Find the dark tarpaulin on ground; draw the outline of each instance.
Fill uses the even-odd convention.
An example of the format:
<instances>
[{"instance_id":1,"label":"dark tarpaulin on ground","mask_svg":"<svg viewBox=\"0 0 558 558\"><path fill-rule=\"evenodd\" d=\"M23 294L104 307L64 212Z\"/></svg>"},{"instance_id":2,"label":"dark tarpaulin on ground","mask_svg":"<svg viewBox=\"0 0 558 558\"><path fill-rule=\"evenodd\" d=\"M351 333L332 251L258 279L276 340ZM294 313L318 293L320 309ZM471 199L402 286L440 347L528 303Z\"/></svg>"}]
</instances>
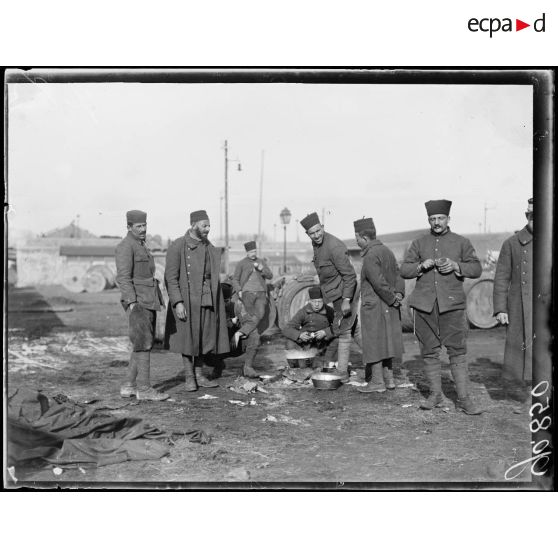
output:
<instances>
[{"instance_id":1,"label":"dark tarpaulin on ground","mask_svg":"<svg viewBox=\"0 0 558 558\"><path fill-rule=\"evenodd\" d=\"M39 391L25 388L18 388L8 396L8 460L10 464L32 459L42 458L50 463L61 465L79 464L100 466L132 460L142 460L157 459L169 454L169 441L172 435L146 423L142 419L133 417L118 418L72 401L62 394L51 398ZM191 430L177 434L188 436L191 442L209 443L210 439L202 430Z\"/></svg>"}]
</instances>

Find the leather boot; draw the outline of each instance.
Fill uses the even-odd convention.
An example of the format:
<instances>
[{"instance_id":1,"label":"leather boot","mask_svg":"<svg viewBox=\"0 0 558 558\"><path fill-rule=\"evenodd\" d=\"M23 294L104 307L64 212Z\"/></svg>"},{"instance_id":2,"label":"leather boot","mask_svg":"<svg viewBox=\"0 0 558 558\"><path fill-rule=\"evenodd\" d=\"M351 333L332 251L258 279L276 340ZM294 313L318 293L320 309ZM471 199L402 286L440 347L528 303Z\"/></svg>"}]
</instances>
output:
<instances>
[{"instance_id":1,"label":"leather boot","mask_svg":"<svg viewBox=\"0 0 558 558\"><path fill-rule=\"evenodd\" d=\"M443 397L441 383L441 362L438 358L432 357L426 357L424 360L424 371L428 381L430 389L430 396L420 404L420 408L426 410L431 410L435 407L439 406L443 401Z\"/></svg>"},{"instance_id":2,"label":"leather boot","mask_svg":"<svg viewBox=\"0 0 558 558\"><path fill-rule=\"evenodd\" d=\"M192 361L192 357L186 355L182 355L182 359L185 372L185 391L192 392L197 391L198 387L196 380Z\"/></svg>"},{"instance_id":3,"label":"leather boot","mask_svg":"<svg viewBox=\"0 0 558 558\"><path fill-rule=\"evenodd\" d=\"M162 401L169 398L169 394L162 392L160 392L151 387L150 382L150 351L135 352L137 353L135 359L137 364L138 376L138 387L136 393L137 400L158 401Z\"/></svg>"},{"instance_id":4,"label":"leather boot","mask_svg":"<svg viewBox=\"0 0 558 558\"><path fill-rule=\"evenodd\" d=\"M124 398L129 398L136 395L137 388L136 381L137 376L138 372L136 359L135 357L136 353L132 352L130 356L127 379L125 383L120 387L120 396Z\"/></svg>"},{"instance_id":5,"label":"leather boot","mask_svg":"<svg viewBox=\"0 0 558 558\"><path fill-rule=\"evenodd\" d=\"M458 355L456 356L450 356L450 367L455 384L458 397L457 402L457 407L467 414L472 415L478 415L482 413L482 411L475 403L469 393L469 382L467 362L465 355Z\"/></svg>"},{"instance_id":6,"label":"leather boot","mask_svg":"<svg viewBox=\"0 0 558 558\"><path fill-rule=\"evenodd\" d=\"M395 386L397 388L409 388L414 387L414 383L409 380L408 375L408 370L403 367L401 359L393 357L392 361L393 363L393 370Z\"/></svg>"},{"instance_id":7,"label":"leather boot","mask_svg":"<svg viewBox=\"0 0 558 558\"><path fill-rule=\"evenodd\" d=\"M357 388L359 392L364 393L370 393L374 392L378 393L382 393L386 391L386 386L384 382L383 373L383 366L381 361L367 366L371 366L371 378L367 385L359 388Z\"/></svg>"},{"instance_id":8,"label":"leather boot","mask_svg":"<svg viewBox=\"0 0 558 558\"><path fill-rule=\"evenodd\" d=\"M395 389L395 384L393 375L392 364L392 360L388 359L382 363L383 367L383 378L385 385L388 390L392 390Z\"/></svg>"},{"instance_id":9,"label":"leather boot","mask_svg":"<svg viewBox=\"0 0 558 558\"><path fill-rule=\"evenodd\" d=\"M243 376L250 378L259 378L259 373L253 368L253 364L260 341L260 337L257 330L255 330L250 333L246 342L246 346L245 359L243 369Z\"/></svg>"},{"instance_id":10,"label":"leather boot","mask_svg":"<svg viewBox=\"0 0 558 558\"><path fill-rule=\"evenodd\" d=\"M195 379L199 387L206 388L215 388L220 386L217 382L210 380L204 376L202 372L203 368L202 364L202 360L199 356L194 359L194 365Z\"/></svg>"},{"instance_id":11,"label":"leather boot","mask_svg":"<svg viewBox=\"0 0 558 558\"><path fill-rule=\"evenodd\" d=\"M352 342L351 332L347 331L339 335L337 364L337 375L340 376L342 383L349 383L350 377L348 370L348 367L350 355L350 350Z\"/></svg>"}]
</instances>

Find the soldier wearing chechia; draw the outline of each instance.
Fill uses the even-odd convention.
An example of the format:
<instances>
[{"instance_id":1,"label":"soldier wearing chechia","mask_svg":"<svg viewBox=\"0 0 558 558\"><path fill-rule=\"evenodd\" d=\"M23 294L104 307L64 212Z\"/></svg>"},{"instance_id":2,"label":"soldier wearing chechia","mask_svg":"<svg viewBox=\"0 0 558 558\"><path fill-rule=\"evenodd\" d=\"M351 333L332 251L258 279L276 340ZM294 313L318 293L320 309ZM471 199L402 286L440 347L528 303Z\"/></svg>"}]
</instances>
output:
<instances>
[{"instance_id":1,"label":"soldier wearing chechia","mask_svg":"<svg viewBox=\"0 0 558 558\"><path fill-rule=\"evenodd\" d=\"M458 405L466 414L481 414L469 392L469 381L466 354L466 343L468 327L465 311L466 299L463 287L463 278L478 278L482 272L481 264L470 241L449 230L451 200L432 200L425 203L431 231L413 241L400 268L401 276L406 279L416 278L416 285L408 303L414 309L415 329L425 366L425 371L430 387L430 396L421 404L421 408L429 410L443 403L440 354L442 346L446 347L449 356L452 375L455 382L458 398Z\"/></svg>"},{"instance_id":2,"label":"soldier wearing chechia","mask_svg":"<svg viewBox=\"0 0 558 558\"><path fill-rule=\"evenodd\" d=\"M158 283L154 276L155 270L154 260L145 243L147 213L137 210L131 210L126 213L128 234L116 247L116 266L117 272L116 281L121 292L121 303L127 314L129 323L129 334L133 347L129 364L127 381L121 386L120 393L122 397L136 396L138 400L158 401L167 399L170 395L154 390L150 384L150 353L154 343L154 336L156 313L164 303Z\"/></svg>"},{"instance_id":3,"label":"soldier wearing chechia","mask_svg":"<svg viewBox=\"0 0 558 558\"><path fill-rule=\"evenodd\" d=\"M303 218L300 222L312 242L314 255L313 259L325 303L331 303L335 311L335 315L333 327L334 334L339 336L338 349L338 373L342 378L343 383L347 383L349 379L348 365L352 338L361 346L360 325L357 318L358 310L358 301L355 297L357 282L355 270L349 258L347 246L340 239L325 231L323 226L320 222L318 215L314 212Z\"/></svg>"},{"instance_id":4,"label":"soldier wearing chechia","mask_svg":"<svg viewBox=\"0 0 558 558\"><path fill-rule=\"evenodd\" d=\"M533 290L533 199L529 198L525 216L527 220L526 226L503 243L495 272L493 298L494 314L500 324L507 325L503 378L507 388L514 392L516 387L520 391L532 378L532 349L533 343L532 312Z\"/></svg>"},{"instance_id":5,"label":"soldier wearing chechia","mask_svg":"<svg viewBox=\"0 0 558 558\"><path fill-rule=\"evenodd\" d=\"M233 346L238 346L240 339L246 339L246 348L243 375L247 377L258 377L259 373L253 368L254 361L260 342L258 327L265 315L268 298L267 285L266 280L271 280L273 275L266 262L257 257L257 246L255 241L250 241L244 244L246 255L236 266L233 277L233 288L244 306L246 313L245 317L241 320L241 327L233 336Z\"/></svg>"}]
</instances>

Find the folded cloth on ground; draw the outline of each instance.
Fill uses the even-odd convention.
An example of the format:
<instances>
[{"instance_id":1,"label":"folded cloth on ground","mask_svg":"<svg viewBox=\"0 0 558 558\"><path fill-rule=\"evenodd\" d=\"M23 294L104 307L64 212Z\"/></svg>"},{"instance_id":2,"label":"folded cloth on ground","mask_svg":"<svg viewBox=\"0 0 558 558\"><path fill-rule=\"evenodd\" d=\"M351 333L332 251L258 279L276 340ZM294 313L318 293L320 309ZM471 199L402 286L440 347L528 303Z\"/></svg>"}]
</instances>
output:
<instances>
[{"instance_id":1,"label":"folded cloth on ground","mask_svg":"<svg viewBox=\"0 0 558 558\"><path fill-rule=\"evenodd\" d=\"M130 460L158 459L169 453L168 441L171 435L134 417L116 417L76 403L61 394L51 398L38 391L26 388L18 388L8 396L8 462L13 463L29 459L42 458L52 463L63 464L77 463L94 464L98 466ZM194 430L185 433L194 443L209 437L202 431Z\"/></svg>"}]
</instances>

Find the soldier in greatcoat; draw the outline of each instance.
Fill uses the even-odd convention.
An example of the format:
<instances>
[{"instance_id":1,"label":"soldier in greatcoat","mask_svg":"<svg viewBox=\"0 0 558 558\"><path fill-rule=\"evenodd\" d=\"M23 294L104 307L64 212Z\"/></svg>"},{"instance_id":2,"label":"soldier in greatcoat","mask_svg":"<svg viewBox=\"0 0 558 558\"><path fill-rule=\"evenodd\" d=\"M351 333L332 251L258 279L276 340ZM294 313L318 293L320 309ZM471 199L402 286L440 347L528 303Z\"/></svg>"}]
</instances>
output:
<instances>
[{"instance_id":1,"label":"soldier in greatcoat","mask_svg":"<svg viewBox=\"0 0 558 558\"><path fill-rule=\"evenodd\" d=\"M354 222L355 236L357 243L361 249L362 262L361 277L361 303L360 314L363 360L366 370L367 385L358 390L362 392L384 392L388 389L395 389L393 373L393 359L397 358L401 362L403 351L402 332L400 310L405 288L393 252L377 239L375 226L372 218L363 218Z\"/></svg>"},{"instance_id":2,"label":"soldier in greatcoat","mask_svg":"<svg viewBox=\"0 0 558 558\"><path fill-rule=\"evenodd\" d=\"M257 257L257 246L255 241L245 242L246 257L237 263L233 277L233 287L244 307L246 314L242 321L240 329L235 333L233 340L233 346L237 346L241 338L246 340L246 348L243 375L247 377L258 377L259 373L253 367L254 360L260 343L260 338L258 327L264 317L268 300L267 285L266 280L272 279L273 274L263 259Z\"/></svg>"},{"instance_id":3,"label":"soldier in greatcoat","mask_svg":"<svg viewBox=\"0 0 558 558\"><path fill-rule=\"evenodd\" d=\"M205 210L191 212L190 219L191 227L184 235L173 242L168 249L166 260L165 278L169 300L165 337L167 347L173 352L181 354L186 376L185 390L194 392L199 387L217 387L218 383L203 376L203 363L212 366L218 375L222 368L222 355L230 351L225 305L219 276L221 256L220 250L214 247L208 239L210 228L210 220Z\"/></svg>"},{"instance_id":4,"label":"soldier in greatcoat","mask_svg":"<svg viewBox=\"0 0 558 558\"><path fill-rule=\"evenodd\" d=\"M154 341L156 314L163 304L163 298L155 275L155 265L153 257L146 245L147 214L139 210L129 210L126 215L128 234L117 246L115 255L117 272L116 281L121 293L121 303L127 315L129 324L129 336L133 347L129 364L127 381L120 387L120 396L125 397L136 396L138 400L162 401L170 396L153 389L150 383L150 356Z\"/></svg>"},{"instance_id":5,"label":"soldier in greatcoat","mask_svg":"<svg viewBox=\"0 0 558 558\"><path fill-rule=\"evenodd\" d=\"M457 405L467 414L481 414L470 394L466 342L468 330L468 324L465 313L466 299L463 287L464 278L476 278L481 275L482 267L473 247L469 240L452 232L449 227L451 200L432 200L425 203L431 232L413 241L401 266L401 276L406 279L416 278L416 286L410 298L409 305L414 309L415 331L424 361L426 374L430 387L430 396L422 402L421 408L429 410L443 403L441 380L441 362L440 357L442 346L446 347L450 361L450 366L458 397Z\"/></svg>"},{"instance_id":6,"label":"soldier in greatcoat","mask_svg":"<svg viewBox=\"0 0 558 558\"><path fill-rule=\"evenodd\" d=\"M313 262L317 272L325 303L331 303L335 311L334 326L334 333L339 336L338 349L338 373L342 378L343 383L347 383L349 379L348 365L352 338L360 345L360 325L357 320L358 310L358 299L355 295L357 284L356 274L353 266L349 259L347 246L340 239L325 231L323 226L320 222L318 215L314 212L303 218L300 222L312 242L314 256Z\"/></svg>"},{"instance_id":7,"label":"soldier in greatcoat","mask_svg":"<svg viewBox=\"0 0 558 558\"><path fill-rule=\"evenodd\" d=\"M493 298L494 306L494 313L499 323L507 326L504 360L504 370L503 377L506 382L521 384L532 380L532 346L533 342L532 321L533 275L533 198L528 200L528 208L526 213L527 225L504 242L501 249L495 273Z\"/></svg>"}]
</instances>

